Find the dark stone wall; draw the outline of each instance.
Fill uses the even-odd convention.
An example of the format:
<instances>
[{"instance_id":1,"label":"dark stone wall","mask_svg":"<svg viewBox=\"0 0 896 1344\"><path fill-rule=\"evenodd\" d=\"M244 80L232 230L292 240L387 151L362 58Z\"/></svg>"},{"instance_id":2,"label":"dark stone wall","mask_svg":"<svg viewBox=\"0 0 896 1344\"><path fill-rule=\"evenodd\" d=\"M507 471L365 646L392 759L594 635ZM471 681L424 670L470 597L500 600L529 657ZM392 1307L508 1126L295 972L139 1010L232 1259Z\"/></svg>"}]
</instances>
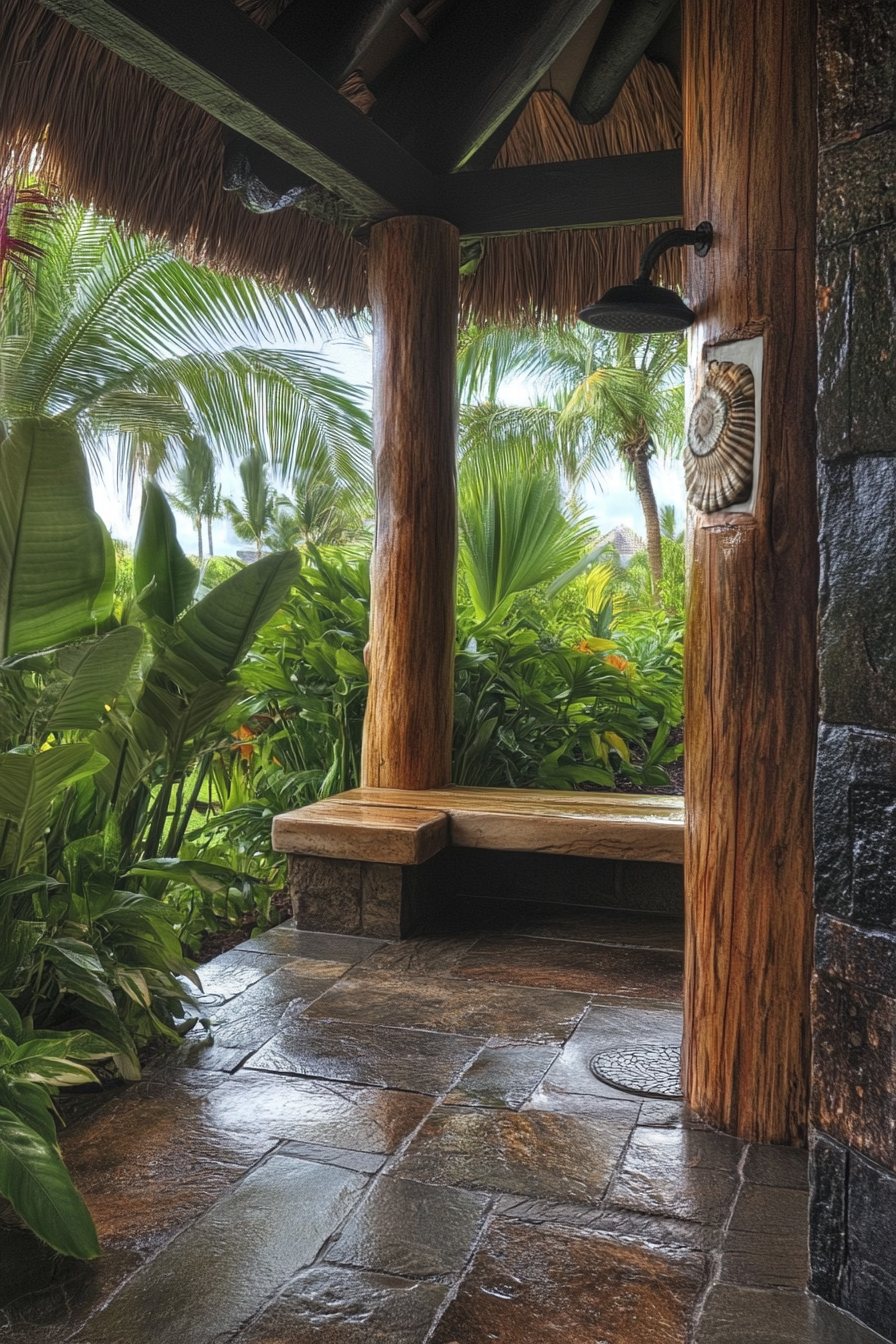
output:
<instances>
[{"instance_id":1,"label":"dark stone wall","mask_svg":"<svg viewBox=\"0 0 896 1344\"><path fill-rule=\"evenodd\" d=\"M896 27L891 0L819 0L819 487L821 522L820 669L822 719L816 780L816 950L813 992L813 1040L811 1261L813 1290L862 1319L888 1339L896 1341Z\"/></svg>"}]
</instances>

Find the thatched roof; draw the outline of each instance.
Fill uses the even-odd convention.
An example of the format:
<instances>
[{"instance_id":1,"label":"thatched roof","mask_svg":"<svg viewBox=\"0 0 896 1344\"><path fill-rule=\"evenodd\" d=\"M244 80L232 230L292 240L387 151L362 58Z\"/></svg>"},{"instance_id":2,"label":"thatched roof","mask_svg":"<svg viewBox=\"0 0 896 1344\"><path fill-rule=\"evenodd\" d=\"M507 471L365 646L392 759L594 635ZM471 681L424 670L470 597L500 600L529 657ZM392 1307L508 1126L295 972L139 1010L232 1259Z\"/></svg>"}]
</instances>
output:
<instances>
[{"instance_id":1,"label":"thatched roof","mask_svg":"<svg viewBox=\"0 0 896 1344\"><path fill-rule=\"evenodd\" d=\"M361 241L294 207L259 216L246 209L236 193L222 191L223 140L219 122L32 0L0 0L0 132L5 141L45 141L45 170L60 190L113 216L130 228L165 237L192 259L303 292L318 306L350 315L367 303L366 250ZM555 316L568 321L583 303L607 287L633 278L641 251L663 224L489 238L478 270L461 278L462 307L479 320L496 319L512 322ZM671 70L644 57L636 64L610 114L592 126L577 122L557 88L541 87L533 94L498 155L496 168L680 147L681 138L680 95ZM283 7L282 0L237 0L257 20L268 23ZM678 252L670 255L663 279L668 284L681 283Z\"/></svg>"}]
</instances>

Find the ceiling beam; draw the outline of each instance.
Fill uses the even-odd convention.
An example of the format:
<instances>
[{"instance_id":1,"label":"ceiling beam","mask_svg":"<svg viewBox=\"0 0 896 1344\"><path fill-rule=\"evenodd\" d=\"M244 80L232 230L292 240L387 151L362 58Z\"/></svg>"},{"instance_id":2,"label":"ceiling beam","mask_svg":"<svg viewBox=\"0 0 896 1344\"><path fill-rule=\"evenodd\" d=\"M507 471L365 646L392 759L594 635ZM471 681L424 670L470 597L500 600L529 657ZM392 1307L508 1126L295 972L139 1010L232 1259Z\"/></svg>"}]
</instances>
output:
<instances>
[{"instance_id":1,"label":"ceiling beam","mask_svg":"<svg viewBox=\"0 0 896 1344\"><path fill-rule=\"evenodd\" d=\"M589 228L676 220L682 216L682 155L679 149L521 167L484 170L446 175L439 179L440 214L458 226L462 236L469 237Z\"/></svg>"},{"instance_id":2,"label":"ceiling beam","mask_svg":"<svg viewBox=\"0 0 896 1344\"><path fill-rule=\"evenodd\" d=\"M681 151L675 150L535 166L434 175L308 66L228 0L41 0L47 7L165 85L348 202L370 221L400 214L434 215L455 223L465 238L678 219L681 215Z\"/></svg>"},{"instance_id":3,"label":"ceiling beam","mask_svg":"<svg viewBox=\"0 0 896 1344\"><path fill-rule=\"evenodd\" d=\"M299 58L228 0L42 0L46 7L96 39L125 60L337 194L372 220L397 213L432 213L434 176Z\"/></svg>"}]
</instances>

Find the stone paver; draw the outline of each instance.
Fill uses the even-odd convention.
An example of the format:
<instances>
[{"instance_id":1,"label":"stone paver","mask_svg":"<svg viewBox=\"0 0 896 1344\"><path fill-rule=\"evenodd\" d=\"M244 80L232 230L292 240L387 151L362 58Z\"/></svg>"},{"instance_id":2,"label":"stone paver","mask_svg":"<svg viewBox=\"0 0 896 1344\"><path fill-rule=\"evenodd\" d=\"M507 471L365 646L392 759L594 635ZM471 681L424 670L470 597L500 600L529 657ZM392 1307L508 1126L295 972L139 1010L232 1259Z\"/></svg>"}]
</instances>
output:
<instances>
[{"instance_id":1,"label":"stone paver","mask_svg":"<svg viewBox=\"0 0 896 1344\"><path fill-rule=\"evenodd\" d=\"M630 1126L556 1114L444 1107L432 1112L395 1168L398 1174L413 1180L572 1202L596 1202L603 1197L613 1171L629 1136Z\"/></svg>"},{"instance_id":2,"label":"stone paver","mask_svg":"<svg viewBox=\"0 0 896 1344\"><path fill-rule=\"evenodd\" d=\"M514 931L517 935L588 942L597 942L620 946L683 950L684 944L682 920L674 916L645 914L626 911L577 909L552 905L534 907L516 923Z\"/></svg>"},{"instance_id":3,"label":"stone paver","mask_svg":"<svg viewBox=\"0 0 896 1344\"><path fill-rule=\"evenodd\" d=\"M282 1294L237 1340L237 1344L407 1344L422 1344L448 1291L444 1285L321 1265L300 1273Z\"/></svg>"},{"instance_id":4,"label":"stone paver","mask_svg":"<svg viewBox=\"0 0 896 1344\"><path fill-rule=\"evenodd\" d=\"M688 1323L701 1288L704 1269L702 1257L686 1252L672 1253L615 1241L601 1235L548 1226L534 1227L495 1220L457 1297L444 1315L433 1338L433 1344L472 1344L488 1340L508 1344L558 1344L562 1341L600 1341L604 1344L686 1344Z\"/></svg>"},{"instance_id":5,"label":"stone paver","mask_svg":"<svg viewBox=\"0 0 896 1344\"><path fill-rule=\"evenodd\" d=\"M392 1029L344 1021L314 1021L305 1013L277 1034L247 1062L248 1069L359 1083L370 1086L418 1090L435 1095L445 1091L464 1068L478 1053L484 1042L474 1037L428 1031Z\"/></svg>"},{"instance_id":6,"label":"stone paver","mask_svg":"<svg viewBox=\"0 0 896 1344\"><path fill-rule=\"evenodd\" d=\"M683 958L681 952L558 940L549 941L532 937L495 937L482 937L457 963L451 973L456 976L480 980L636 998L647 996L672 999L680 997L682 990Z\"/></svg>"},{"instance_id":7,"label":"stone paver","mask_svg":"<svg viewBox=\"0 0 896 1344\"><path fill-rule=\"evenodd\" d=\"M221 1129L241 1129L251 1124L257 1133L276 1139L317 1143L354 1150L390 1153L415 1129L431 1108L431 1098L412 1092L349 1085L344 1083L290 1078L275 1078L262 1074L242 1072L208 1095L211 1121Z\"/></svg>"},{"instance_id":8,"label":"stone paver","mask_svg":"<svg viewBox=\"0 0 896 1344\"><path fill-rule=\"evenodd\" d=\"M737 1167L745 1146L738 1140L711 1131L640 1127L634 1130L622 1165L609 1190L609 1203L615 1207L706 1223L722 1223L738 1189Z\"/></svg>"},{"instance_id":9,"label":"stone paver","mask_svg":"<svg viewBox=\"0 0 896 1344\"><path fill-rule=\"evenodd\" d=\"M391 1273L410 1278L462 1273L471 1254L487 1205L486 1196L468 1191L429 1186L406 1180L385 1177L374 1185L367 1197L328 1251L327 1259L338 1263Z\"/></svg>"},{"instance_id":10,"label":"stone paver","mask_svg":"<svg viewBox=\"0 0 896 1344\"><path fill-rule=\"evenodd\" d=\"M367 1179L363 1174L295 1158L274 1156L255 1170L234 1190L132 1277L106 1307L84 1327L77 1338L87 1344L205 1344L242 1326L301 1266L310 1264L351 1208Z\"/></svg>"},{"instance_id":11,"label":"stone paver","mask_svg":"<svg viewBox=\"0 0 896 1344\"><path fill-rule=\"evenodd\" d=\"M280 926L201 967L202 1009L211 1027L195 1026L182 1046L155 1059L144 1081L83 1102L61 1140L75 1180L93 1211L105 1254L90 1264L66 1260L41 1247L0 1203L0 1344L472 1344L686 1344L872 1344L879 1338L846 1316L806 1296L807 1155L797 1150L744 1144L713 1131L679 1101L646 1099L600 1083L588 1066L598 1051L679 1042L680 921L674 917L479 898L460 902L433 933L398 943Z\"/></svg>"},{"instance_id":12,"label":"stone paver","mask_svg":"<svg viewBox=\"0 0 896 1344\"><path fill-rule=\"evenodd\" d=\"M218 1088L206 1086L205 1077L184 1073L176 1083L145 1082L123 1091L85 1121L62 1132L62 1147L72 1178L89 1206L103 1246L149 1252L191 1223L276 1146L277 1137L260 1132L246 1112L228 1129L221 1128L212 1100Z\"/></svg>"},{"instance_id":13,"label":"stone paver","mask_svg":"<svg viewBox=\"0 0 896 1344\"><path fill-rule=\"evenodd\" d=\"M485 1047L478 1055L445 1099L446 1104L516 1109L528 1100L547 1070L557 1057L557 1047L505 1044Z\"/></svg>"},{"instance_id":14,"label":"stone paver","mask_svg":"<svg viewBox=\"0 0 896 1344\"><path fill-rule=\"evenodd\" d=\"M828 1344L884 1344L883 1338L846 1314L803 1292L791 1291L774 1291L719 1285L711 1291L694 1337L694 1344Z\"/></svg>"},{"instance_id":15,"label":"stone paver","mask_svg":"<svg viewBox=\"0 0 896 1344\"><path fill-rule=\"evenodd\" d=\"M351 1021L386 1027L415 1028L445 1033L469 1034L486 1038L495 1036L536 1043L563 1042L571 1033L590 1002L586 995L512 985L479 984L448 976L428 978L360 968L318 998L304 1014L306 1019Z\"/></svg>"}]
</instances>

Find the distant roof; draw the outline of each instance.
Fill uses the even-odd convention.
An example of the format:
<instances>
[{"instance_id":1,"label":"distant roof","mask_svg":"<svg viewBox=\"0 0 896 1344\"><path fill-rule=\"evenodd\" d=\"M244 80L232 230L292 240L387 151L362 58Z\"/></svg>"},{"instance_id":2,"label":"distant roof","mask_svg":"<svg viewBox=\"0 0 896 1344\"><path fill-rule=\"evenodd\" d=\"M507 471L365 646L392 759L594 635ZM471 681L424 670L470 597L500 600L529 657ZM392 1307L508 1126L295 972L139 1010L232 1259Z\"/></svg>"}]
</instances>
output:
<instances>
[{"instance_id":1,"label":"distant roof","mask_svg":"<svg viewBox=\"0 0 896 1344\"><path fill-rule=\"evenodd\" d=\"M599 538L598 545L608 545L613 547L617 552L623 564L627 564L637 552L646 551L646 543L633 529L624 524L620 524L606 532Z\"/></svg>"},{"instance_id":2,"label":"distant roof","mask_svg":"<svg viewBox=\"0 0 896 1344\"><path fill-rule=\"evenodd\" d=\"M140 231L165 237L190 258L304 293L319 307L353 314L367 304L365 224L376 218L376 192L365 192L366 145L382 148L385 180L404 164L416 182L449 182L451 197L477 212L504 168L618 159L620 189L586 194L604 228L565 223L563 232L514 232L514 226L470 235L460 282L462 308L482 320L571 319L581 305L610 285L632 280L645 243L680 214L681 103L676 67L679 41L675 0L366 0L235 0L111 0L3 0L0 10L0 134L7 143L44 143L46 171L61 190ZM666 284L681 284L680 252L664 262ZM666 213L655 208L660 167L669 183ZM423 213L419 195L398 213ZM624 156L649 155L654 160L627 164ZM321 126L331 157L318 150ZM531 199L521 192L524 215Z\"/></svg>"}]
</instances>

